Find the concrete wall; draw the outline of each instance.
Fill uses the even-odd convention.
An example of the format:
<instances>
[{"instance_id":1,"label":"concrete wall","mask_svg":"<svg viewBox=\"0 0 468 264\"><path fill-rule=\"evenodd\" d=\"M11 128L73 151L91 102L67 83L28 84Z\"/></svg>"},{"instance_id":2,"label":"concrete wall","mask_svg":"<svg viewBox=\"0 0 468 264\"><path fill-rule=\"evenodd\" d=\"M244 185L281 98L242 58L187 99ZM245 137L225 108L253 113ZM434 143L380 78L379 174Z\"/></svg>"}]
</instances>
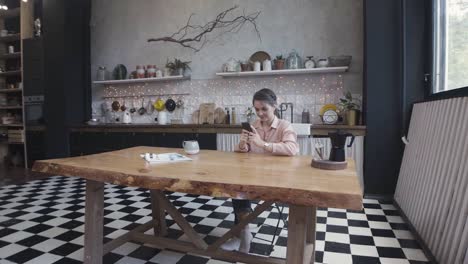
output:
<instances>
[{"instance_id":1,"label":"concrete wall","mask_svg":"<svg viewBox=\"0 0 468 264\"><path fill-rule=\"evenodd\" d=\"M220 71L222 64L232 57L237 59L246 60L256 51L263 50L269 53L272 58L280 54L287 56L292 49L296 49L301 56L313 56L317 58L325 58L331 55L349 54L353 56L350 72L325 79L342 80L344 90L349 90L357 94L362 94L363 30L363 19L362 0L252 0L248 1L230 0L138 0L134 1L116 0L93 0L92 6L91 35L92 75L94 76L98 66L106 66L110 71L118 63L126 65L129 71L135 69L136 65L154 64L163 67L167 58L171 59L175 57L190 61L193 70L192 80L207 82L220 80L214 74ZM184 25L191 13L195 14L192 20L193 24L204 24L222 11L235 5L239 6L237 14L261 11L257 23L262 39L258 39L252 27L248 24L238 33L225 35L206 46L198 53L171 43L147 43L148 38L166 36L171 34ZM105 94L103 87L93 87L93 103L94 115L98 114L95 107L100 101L100 97ZM310 88L309 94L324 94L307 82L305 86ZM293 86L285 94L298 95ZM304 77L291 77L292 81L303 82ZM320 76L313 76L317 84L324 78ZM150 85L143 90L150 93L154 86ZM252 91L247 90L247 94L253 94L258 87L252 87ZM216 104L223 105L222 101ZM240 82L249 80L237 80ZM223 85L221 80L218 84Z\"/></svg>"}]
</instances>

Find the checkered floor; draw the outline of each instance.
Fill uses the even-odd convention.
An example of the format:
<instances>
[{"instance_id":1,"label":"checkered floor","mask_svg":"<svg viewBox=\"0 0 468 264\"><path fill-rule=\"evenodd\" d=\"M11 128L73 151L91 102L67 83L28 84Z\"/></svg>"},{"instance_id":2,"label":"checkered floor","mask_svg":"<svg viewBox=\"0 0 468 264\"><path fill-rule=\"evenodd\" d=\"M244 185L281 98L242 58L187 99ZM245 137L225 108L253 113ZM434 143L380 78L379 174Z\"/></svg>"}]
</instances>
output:
<instances>
[{"instance_id":1,"label":"checkered floor","mask_svg":"<svg viewBox=\"0 0 468 264\"><path fill-rule=\"evenodd\" d=\"M85 181L77 178L55 176L47 179L32 181L22 185L11 185L0 188L0 263L65 263L70 264L82 262L83 255L84 207L84 191ZM364 211L353 211L331 208L317 210L317 228L316 263L331 263L335 264L356 263L362 264L371 263L428 263L426 257L396 209L391 203L381 202L377 200L364 199ZM104 232L106 242L151 219L149 192L142 189L110 185L106 185ZM169 198L193 225L195 230L201 234L207 243L211 243L231 227L234 219L230 200L177 193L168 193ZM127 264L146 263L188 263L192 264L205 263L227 263L204 257L153 248L149 245L142 245L135 243L126 243L104 257L104 263L123 263ZM261 214L251 227L255 235L251 250L255 254L268 254L270 249L268 240L272 240L280 215L277 208L271 208ZM285 258L287 230L283 221L279 221L279 227L271 256ZM187 240L173 220L168 216L169 237ZM288 208L284 208L282 218L287 219Z\"/></svg>"}]
</instances>

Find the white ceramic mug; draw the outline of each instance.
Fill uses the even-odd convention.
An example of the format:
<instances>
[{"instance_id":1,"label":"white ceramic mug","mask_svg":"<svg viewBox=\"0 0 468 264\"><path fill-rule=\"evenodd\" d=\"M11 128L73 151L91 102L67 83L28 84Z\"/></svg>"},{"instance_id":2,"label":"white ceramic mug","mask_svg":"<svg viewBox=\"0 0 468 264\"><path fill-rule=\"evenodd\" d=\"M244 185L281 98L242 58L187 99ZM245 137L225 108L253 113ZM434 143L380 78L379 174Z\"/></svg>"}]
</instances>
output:
<instances>
[{"instance_id":1,"label":"white ceramic mug","mask_svg":"<svg viewBox=\"0 0 468 264\"><path fill-rule=\"evenodd\" d=\"M189 140L191 141L183 141L182 146L183 144L184 151L188 154L195 154L199 153L200 149L199 146L198 141L194 140Z\"/></svg>"}]
</instances>

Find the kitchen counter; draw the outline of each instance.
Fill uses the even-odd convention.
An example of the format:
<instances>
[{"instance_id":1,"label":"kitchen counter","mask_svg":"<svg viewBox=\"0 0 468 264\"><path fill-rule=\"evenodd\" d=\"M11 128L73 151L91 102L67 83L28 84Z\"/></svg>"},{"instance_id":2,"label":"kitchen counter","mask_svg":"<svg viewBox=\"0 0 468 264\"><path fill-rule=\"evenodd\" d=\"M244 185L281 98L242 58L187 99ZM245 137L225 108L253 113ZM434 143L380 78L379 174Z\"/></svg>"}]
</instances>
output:
<instances>
[{"instance_id":1,"label":"kitchen counter","mask_svg":"<svg viewBox=\"0 0 468 264\"><path fill-rule=\"evenodd\" d=\"M96 125L80 124L71 126L71 132L141 132L146 133L154 132L177 133L215 133L238 134L242 130L241 125L213 124L207 124L203 125L197 124L173 124L169 125L147 124L100 124ZM311 125L311 131L312 135L325 136L330 132L339 130L347 133L351 133L356 136L364 136L366 132L366 126L329 125Z\"/></svg>"},{"instance_id":2,"label":"kitchen counter","mask_svg":"<svg viewBox=\"0 0 468 264\"><path fill-rule=\"evenodd\" d=\"M362 125L358 126L338 125L329 125L315 124L311 126L311 134L314 135L326 136L330 132L335 132L338 130L346 133L350 133L354 135L355 136L365 136L366 134L366 126L362 126Z\"/></svg>"},{"instance_id":3,"label":"kitchen counter","mask_svg":"<svg viewBox=\"0 0 468 264\"><path fill-rule=\"evenodd\" d=\"M172 124L168 125L148 124L102 124L94 125L82 124L80 125L71 126L71 131L74 132L148 132L184 133L229 133L236 134L240 133L241 129L241 125L212 124L212 125L207 124L203 125L197 124Z\"/></svg>"}]
</instances>

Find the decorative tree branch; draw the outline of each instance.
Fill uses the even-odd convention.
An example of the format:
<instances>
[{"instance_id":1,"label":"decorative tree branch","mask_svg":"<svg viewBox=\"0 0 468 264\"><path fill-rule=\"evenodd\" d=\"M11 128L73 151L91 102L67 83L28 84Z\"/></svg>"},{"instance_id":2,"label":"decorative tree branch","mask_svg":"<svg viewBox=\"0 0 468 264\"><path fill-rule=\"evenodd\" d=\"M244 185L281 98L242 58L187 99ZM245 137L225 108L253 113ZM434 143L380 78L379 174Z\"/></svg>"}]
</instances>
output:
<instances>
[{"instance_id":1,"label":"decorative tree branch","mask_svg":"<svg viewBox=\"0 0 468 264\"><path fill-rule=\"evenodd\" d=\"M225 18L232 12L239 7L237 5L218 14L215 19L209 22L203 26L190 24L193 14L191 14L187 21L186 25L170 36L148 39L148 42L170 42L179 44L184 47L189 48L197 52L199 51L209 42L207 36L217 31L221 31L211 41L227 33L238 33L246 23L250 23L254 28L259 39L261 40L261 36L256 24L256 20L260 14L260 12L256 12L248 15L246 15L244 10L243 15L230 19Z\"/></svg>"}]
</instances>

